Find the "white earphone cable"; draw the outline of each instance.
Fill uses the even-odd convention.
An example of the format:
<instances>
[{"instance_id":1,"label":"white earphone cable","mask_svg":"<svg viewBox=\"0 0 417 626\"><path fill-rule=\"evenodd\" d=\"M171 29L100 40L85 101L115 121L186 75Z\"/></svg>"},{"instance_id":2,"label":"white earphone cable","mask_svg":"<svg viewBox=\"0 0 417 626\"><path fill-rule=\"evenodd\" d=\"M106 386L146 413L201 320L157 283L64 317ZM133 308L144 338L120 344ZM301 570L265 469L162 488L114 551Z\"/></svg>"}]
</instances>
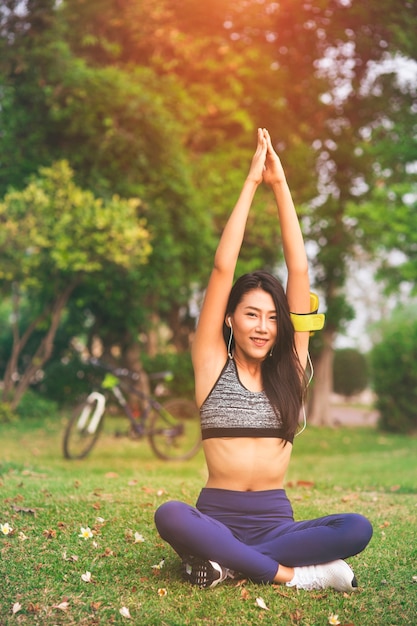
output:
<instances>
[{"instance_id":1,"label":"white earphone cable","mask_svg":"<svg viewBox=\"0 0 417 626\"><path fill-rule=\"evenodd\" d=\"M295 436L301 435L304 431L306 429L307 423L307 419L306 412L305 403L304 400L302 404L303 424L301 430L296 433ZM313 378L314 374L314 370L311 358L309 352L307 352L307 358L310 371L310 375L306 385L306 389L307 389L311 382Z\"/></svg>"}]
</instances>

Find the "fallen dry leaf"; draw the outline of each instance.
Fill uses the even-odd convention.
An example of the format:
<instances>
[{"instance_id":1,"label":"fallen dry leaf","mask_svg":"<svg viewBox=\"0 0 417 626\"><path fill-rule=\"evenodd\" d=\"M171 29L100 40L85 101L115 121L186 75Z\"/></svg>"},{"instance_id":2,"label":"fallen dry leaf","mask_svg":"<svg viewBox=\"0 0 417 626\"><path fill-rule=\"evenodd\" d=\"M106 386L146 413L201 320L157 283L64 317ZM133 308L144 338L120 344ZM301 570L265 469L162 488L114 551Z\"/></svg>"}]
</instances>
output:
<instances>
[{"instance_id":1,"label":"fallen dry leaf","mask_svg":"<svg viewBox=\"0 0 417 626\"><path fill-rule=\"evenodd\" d=\"M41 609L39 603L28 602L27 611L30 613L38 613Z\"/></svg>"},{"instance_id":2,"label":"fallen dry leaf","mask_svg":"<svg viewBox=\"0 0 417 626\"><path fill-rule=\"evenodd\" d=\"M131 617L129 609L126 607L121 607L123 608L119 609L119 613L124 617L128 619L131 619Z\"/></svg>"},{"instance_id":3,"label":"fallen dry leaf","mask_svg":"<svg viewBox=\"0 0 417 626\"><path fill-rule=\"evenodd\" d=\"M101 555L102 557L106 557L115 556L115 554L113 550L111 548L107 547Z\"/></svg>"},{"instance_id":4,"label":"fallen dry leaf","mask_svg":"<svg viewBox=\"0 0 417 626\"><path fill-rule=\"evenodd\" d=\"M63 601L56 605L53 605L53 608L63 611L67 611L69 607L69 602L67 601Z\"/></svg>"},{"instance_id":5,"label":"fallen dry leaf","mask_svg":"<svg viewBox=\"0 0 417 626\"><path fill-rule=\"evenodd\" d=\"M47 476L46 474L38 473L33 471L27 470L23 470L22 472L22 476L27 476L41 478L47 478Z\"/></svg>"},{"instance_id":6,"label":"fallen dry leaf","mask_svg":"<svg viewBox=\"0 0 417 626\"><path fill-rule=\"evenodd\" d=\"M293 597L289 594L291 593L286 593L282 591L283 587L283 585L281 584L274 585L276 584L272 585L276 593L281 596L285 598L290 598Z\"/></svg>"},{"instance_id":7,"label":"fallen dry leaf","mask_svg":"<svg viewBox=\"0 0 417 626\"><path fill-rule=\"evenodd\" d=\"M22 605L18 602L15 602L13 605L12 609L12 613L15 614L21 610L22 609Z\"/></svg>"},{"instance_id":8,"label":"fallen dry leaf","mask_svg":"<svg viewBox=\"0 0 417 626\"><path fill-rule=\"evenodd\" d=\"M343 502L349 502L358 499L358 494L354 493L350 494L348 494L342 497L341 500Z\"/></svg>"},{"instance_id":9,"label":"fallen dry leaf","mask_svg":"<svg viewBox=\"0 0 417 626\"><path fill-rule=\"evenodd\" d=\"M296 624L300 622L302 620L303 616L302 612L298 609L296 609L294 613L290 614L291 620Z\"/></svg>"},{"instance_id":10,"label":"fallen dry leaf","mask_svg":"<svg viewBox=\"0 0 417 626\"><path fill-rule=\"evenodd\" d=\"M12 507L15 512L17 512L29 514L36 516L36 510L33 508L22 507L14 505Z\"/></svg>"},{"instance_id":11,"label":"fallen dry leaf","mask_svg":"<svg viewBox=\"0 0 417 626\"><path fill-rule=\"evenodd\" d=\"M265 603L265 602L262 597L257 597L255 602L258 607L264 610L269 610Z\"/></svg>"},{"instance_id":12,"label":"fallen dry leaf","mask_svg":"<svg viewBox=\"0 0 417 626\"><path fill-rule=\"evenodd\" d=\"M90 571L86 571L85 573L81 575L81 579L85 582L88 583L92 582L92 576Z\"/></svg>"}]
</instances>

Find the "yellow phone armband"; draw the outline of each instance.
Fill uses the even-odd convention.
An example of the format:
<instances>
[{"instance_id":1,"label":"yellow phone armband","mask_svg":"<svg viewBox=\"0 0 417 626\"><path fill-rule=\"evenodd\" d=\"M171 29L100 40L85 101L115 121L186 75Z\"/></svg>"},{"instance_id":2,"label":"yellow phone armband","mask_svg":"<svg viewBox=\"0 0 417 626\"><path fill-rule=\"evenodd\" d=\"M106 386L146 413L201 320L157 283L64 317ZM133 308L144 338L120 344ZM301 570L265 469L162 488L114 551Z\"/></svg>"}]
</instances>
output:
<instances>
[{"instance_id":1,"label":"yellow phone armband","mask_svg":"<svg viewBox=\"0 0 417 626\"><path fill-rule=\"evenodd\" d=\"M325 315L317 312L319 305L319 299L317 295L313 293L310 293L310 312L303 314L290 313L290 315L295 331L302 332L308 332L313 333L316 331L320 330L324 327Z\"/></svg>"}]
</instances>

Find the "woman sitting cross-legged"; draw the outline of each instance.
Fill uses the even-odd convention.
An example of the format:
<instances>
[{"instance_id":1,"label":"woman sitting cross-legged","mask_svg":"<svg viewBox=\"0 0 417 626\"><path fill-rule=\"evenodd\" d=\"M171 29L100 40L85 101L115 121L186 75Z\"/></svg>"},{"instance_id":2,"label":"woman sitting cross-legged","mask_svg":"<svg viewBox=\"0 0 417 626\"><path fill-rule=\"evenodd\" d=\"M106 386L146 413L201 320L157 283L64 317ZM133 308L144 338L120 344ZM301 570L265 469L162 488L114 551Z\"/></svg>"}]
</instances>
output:
<instances>
[{"instance_id":1,"label":"woman sitting cross-legged","mask_svg":"<svg viewBox=\"0 0 417 626\"><path fill-rule=\"evenodd\" d=\"M355 575L344 559L363 551L372 537L372 526L364 516L355 513L335 514L304 521L295 521L291 505L283 488L285 475L289 464L305 389L305 371L308 359L310 292L307 258L298 219L280 160L265 129L258 129L257 148L239 198L228 220L218 245L192 348L196 399L200 409L203 445L209 477L194 507L180 501L169 501L161 505L155 513L155 523L162 538L169 543L182 559L186 578L198 587L211 587L237 573L260 583L280 583L306 590L329 588L348 593L357 587ZM242 276L233 284L234 273L255 191L262 181L271 186L276 200L288 275L286 291L273 275L261 270ZM296 324L297 314L304 323Z\"/></svg>"}]
</instances>

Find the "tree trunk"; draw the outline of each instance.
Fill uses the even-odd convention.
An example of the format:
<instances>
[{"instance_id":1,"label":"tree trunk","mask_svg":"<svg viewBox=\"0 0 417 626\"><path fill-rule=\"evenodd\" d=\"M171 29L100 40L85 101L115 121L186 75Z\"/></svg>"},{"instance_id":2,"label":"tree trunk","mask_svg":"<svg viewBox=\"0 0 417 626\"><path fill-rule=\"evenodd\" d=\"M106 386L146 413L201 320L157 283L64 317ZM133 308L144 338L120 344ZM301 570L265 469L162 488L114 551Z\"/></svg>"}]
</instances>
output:
<instances>
[{"instance_id":1,"label":"tree trunk","mask_svg":"<svg viewBox=\"0 0 417 626\"><path fill-rule=\"evenodd\" d=\"M318 359L315 364L314 381L310 403L309 404L308 419L311 424L319 426L328 426L332 425L332 418L330 412L330 398L333 388L333 366L334 354L333 345L335 332L331 330L322 330L324 346Z\"/></svg>"},{"instance_id":2,"label":"tree trunk","mask_svg":"<svg viewBox=\"0 0 417 626\"><path fill-rule=\"evenodd\" d=\"M29 364L14 389L13 397L11 403L11 409L16 409L23 395L28 388L38 370L45 364L52 354L54 339L60 323L63 311L72 292L78 283L78 280L68 286L59 296L53 304L49 329L41 341ZM15 356L17 364L17 359L28 338L28 336L22 346L22 341L29 329L27 329L20 342L19 351ZM32 322L32 333L35 327Z\"/></svg>"},{"instance_id":3,"label":"tree trunk","mask_svg":"<svg viewBox=\"0 0 417 626\"><path fill-rule=\"evenodd\" d=\"M123 365L127 367L130 370L138 373L140 377L138 381L130 381L133 387L137 388L139 392L149 395L151 390L150 387L149 378L142 366L140 355L141 350L139 344L128 333L126 345L122 351L122 355ZM143 410L142 401L137 395L130 393L128 397L129 404L135 414L139 416Z\"/></svg>"},{"instance_id":4,"label":"tree trunk","mask_svg":"<svg viewBox=\"0 0 417 626\"><path fill-rule=\"evenodd\" d=\"M194 320L193 320L187 316L185 318L181 313L181 307L176 306L172 306L169 315L169 325L173 334L172 338L172 342L176 349L180 353L190 351L190 338L194 324Z\"/></svg>"},{"instance_id":5,"label":"tree trunk","mask_svg":"<svg viewBox=\"0 0 417 626\"><path fill-rule=\"evenodd\" d=\"M19 333L19 312L20 298L17 290L14 289L12 297L13 312L12 317L12 332L13 338L12 351L7 363L3 379L2 394L2 399L4 403L9 401L16 382L15 378L18 368L18 363L19 357L27 342L38 325L47 318L50 311L50 307L46 307L28 326L21 337Z\"/></svg>"},{"instance_id":6,"label":"tree trunk","mask_svg":"<svg viewBox=\"0 0 417 626\"><path fill-rule=\"evenodd\" d=\"M150 314L150 318L151 322L149 330L147 334L147 354L151 357L155 357L158 353L159 346L158 333L157 328L160 323L160 319L157 313L154 312Z\"/></svg>"}]
</instances>

